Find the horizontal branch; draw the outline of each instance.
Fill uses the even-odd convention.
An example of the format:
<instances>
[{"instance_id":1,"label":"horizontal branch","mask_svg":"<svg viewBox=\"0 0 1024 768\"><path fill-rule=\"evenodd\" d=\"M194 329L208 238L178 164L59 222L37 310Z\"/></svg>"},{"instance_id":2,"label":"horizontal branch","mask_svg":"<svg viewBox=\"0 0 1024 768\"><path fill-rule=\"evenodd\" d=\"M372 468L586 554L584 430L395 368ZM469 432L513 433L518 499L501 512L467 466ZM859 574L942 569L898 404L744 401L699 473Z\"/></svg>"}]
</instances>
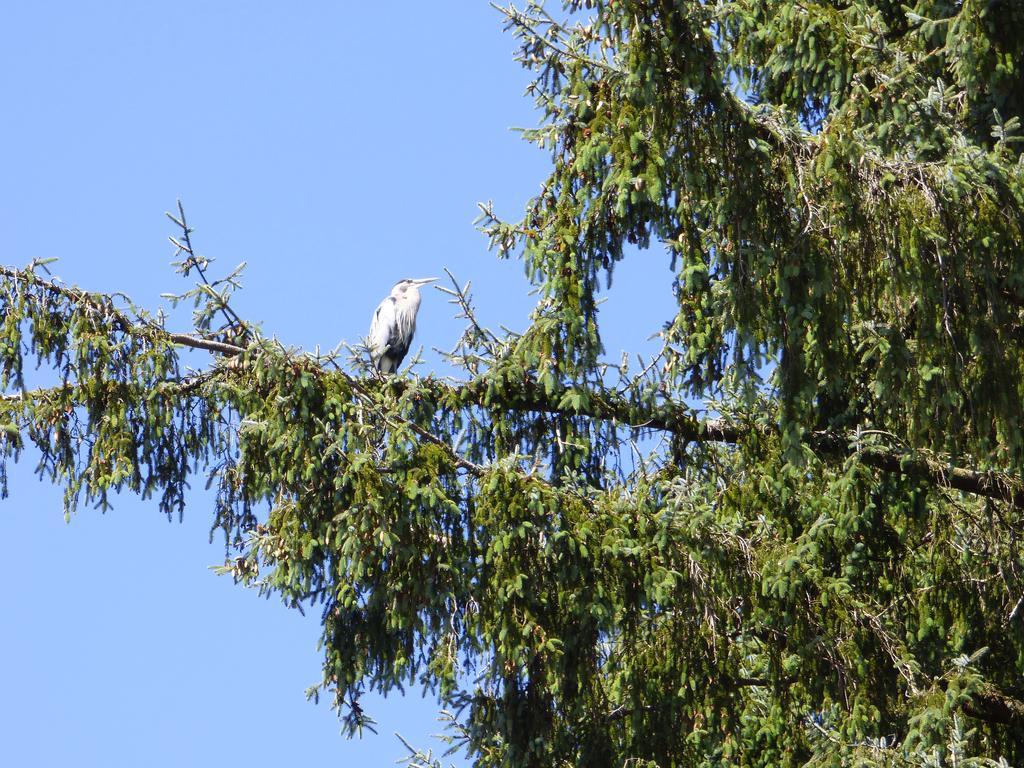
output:
<instances>
[{"instance_id":1,"label":"horizontal branch","mask_svg":"<svg viewBox=\"0 0 1024 768\"><path fill-rule=\"evenodd\" d=\"M577 415L629 426L633 428L667 432L688 441L736 444L751 438L758 432L765 437L778 431L721 419L699 419L686 404L667 402L652 406L637 405L612 393L587 393L586 402L575 408L561 406L562 393L547 395L540 385L531 384L519 387L516 393L503 392L503 405L510 408L552 414ZM855 434L842 435L831 432L813 432L807 438L807 445L823 459L844 460L856 456L861 463L877 469L923 481L932 485L1007 502L1024 508L1024 485L1017 477L1001 472L976 470L949 465L918 452L905 452L874 446L864 446ZM487 385L486 380L476 380L463 386L469 400L482 401Z\"/></svg>"},{"instance_id":2,"label":"horizontal branch","mask_svg":"<svg viewBox=\"0 0 1024 768\"><path fill-rule=\"evenodd\" d=\"M15 282L21 281L85 306L93 306L99 310L103 302L108 302L103 308L111 314L112 324L116 330L142 337L160 336L171 343L230 356L238 355L245 350L239 346L182 333L173 333L155 324L150 325L141 323L131 318L121 310L114 306L109 295L100 293L92 293L41 277L32 268L18 269L0 265L0 276Z\"/></svg>"},{"instance_id":3,"label":"horizontal branch","mask_svg":"<svg viewBox=\"0 0 1024 768\"><path fill-rule=\"evenodd\" d=\"M699 419L691 408L682 403L664 402L653 405L636 404L612 392L586 392L576 407L563 406L564 390L548 393L537 383L529 380L518 384L502 383L501 407L511 411L532 412L591 418L634 428L666 432L688 441L739 444L760 434L769 438L778 430L719 419ZM1003 501L1024 508L1024 485L1018 478L1006 473L951 466L919 452L909 452L862 444L856 434L837 434L833 432L813 432L806 438L808 447L823 459L844 461L853 457L873 468L919 480L935 486ZM119 310L111 307L118 330L150 338L161 337L169 343L233 357L245 351L243 347L186 334L172 333L156 325L144 325L134 322ZM460 384L449 384L433 378L419 379L398 385L419 387L436 397L453 397L457 402L479 404L486 403L491 381L485 376ZM102 294L93 294L42 278L31 269L21 270L0 266L0 276L15 280L23 280L81 303L96 303L110 298ZM343 377L350 386L365 392L368 387L379 386L379 380L361 380L341 371L328 373L315 366L317 374ZM16 399L21 395L4 395L2 399ZM482 470L474 464L473 471Z\"/></svg>"},{"instance_id":4,"label":"horizontal branch","mask_svg":"<svg viewBox=\"0 0 1024 768\"><path fill-rule=\"evenodd\" d=\"M185 334L177 333L170 333L167 338L172 342L176 344L202 350L218 353L227 356L234 356L240 354L245 351L244 348L235 345Z\"/></svg>"},{"instance_id":5,"label":"horizontal branch","mask_svg":"<svg viewBox=\"0 0 1024 768\"><path fill-rule=\"evenodd\" d=\"M1013 726L1018 733L1024 732L1024 703L991 688L983 692L973 694L970 701L964 705L964 711L968 716L988 722L1009 726Z\"/></svg>"},{"instance_id":6,"label":"horizontal branch","mask_svg":"<svg viewBox=\"0 0 1024 768\"><path fill-rule=\"evenodd\" d=\"M989 686L987 691L972 694L971 699L964 704L963 713L976 719L995 724L1011 726L1020 731L1024 731L1024 703ZM718 684L730 689L746 687L768 687L774 685L771 680L764 678L736 677L730 678L726 677L718 681L710 681L712 685ZM630 717L637 710L623 705L615 708L604 717L607 722L612 722ZM792 679L781 683L787 687L792 684Z\"/></svg>"},{"instance_id":7,"label":"horizontal branch","mask_svg":"<svg viewBox=\"0 0 1024 768\"><path fill-rule=\"evenodd\" d=\"M856 454L862 463L880 470L922 480L934 485L1007 502L1015 506L1024 507L1024 487L1020 480L1006 473L976 470L953 466L922 456L873 447L859 447L842 441L834 435L819 433L811 437L810 444L820 455L845 457Z\"/></svg>"},{"instance_id":8,"label":"horizontal branch","mask_svg":"<svg viewBox=\"0 0 1024 768\"><path fill-rule=\"evenodd\" d=\"M96 392L79 383L68 382L63 384L11 393L0 393L0 403L19 403L36 402L58 397L63 400L69 397L77 404L83 403L90 397L94 397ZM204 384L212 380L222 373L224 369L214 368L180 379L167 379L147 389L143 389L141 385L133 386L111 380L110 384L140 394L155 392L173 393L177 395L192 395Z\"/></svg>"}]
</instances>

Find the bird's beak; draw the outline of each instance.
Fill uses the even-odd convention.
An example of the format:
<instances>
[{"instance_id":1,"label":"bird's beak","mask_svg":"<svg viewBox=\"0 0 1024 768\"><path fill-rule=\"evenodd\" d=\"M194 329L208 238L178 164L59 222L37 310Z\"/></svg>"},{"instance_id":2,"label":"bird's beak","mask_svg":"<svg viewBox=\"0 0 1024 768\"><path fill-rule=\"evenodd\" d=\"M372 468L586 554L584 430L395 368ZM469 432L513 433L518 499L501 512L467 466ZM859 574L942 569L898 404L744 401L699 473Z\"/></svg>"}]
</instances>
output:
<instances>
[{"instance_id":1,"label":"bird's beak","mask_svg":"<svg viewBox=\"0 0 1024 768\"><path fill-rule=\"evenodd\" d=\"M417 285L423 285L440 279L436 277L432 277L430 278L424 278L412 280L413 283Z\"/></svg>"}]
</instances>

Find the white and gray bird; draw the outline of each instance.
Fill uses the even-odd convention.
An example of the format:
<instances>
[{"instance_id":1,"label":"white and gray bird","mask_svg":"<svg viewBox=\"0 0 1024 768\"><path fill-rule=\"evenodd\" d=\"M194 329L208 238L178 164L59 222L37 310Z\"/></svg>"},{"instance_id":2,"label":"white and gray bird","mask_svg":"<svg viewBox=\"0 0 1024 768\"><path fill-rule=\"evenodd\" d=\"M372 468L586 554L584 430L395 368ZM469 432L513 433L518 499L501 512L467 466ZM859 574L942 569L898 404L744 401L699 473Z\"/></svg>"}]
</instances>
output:
<instances>
[{"instance_id":1,"label":"white and gray bird","mask_svg":"<svg viewBox=\"0 0 1024 768\"><path fill-rule=\"evenodd\" d=\"M421 279L404 279L395 284L389 296L383 300L376 310L371 324L368 340L371 358L377 370L383 373L392 373L396 371L407 353L415 332L417 314L421 300L419 287L438 279L436 278L425 278Z\"/></svg>"}]
</instances>

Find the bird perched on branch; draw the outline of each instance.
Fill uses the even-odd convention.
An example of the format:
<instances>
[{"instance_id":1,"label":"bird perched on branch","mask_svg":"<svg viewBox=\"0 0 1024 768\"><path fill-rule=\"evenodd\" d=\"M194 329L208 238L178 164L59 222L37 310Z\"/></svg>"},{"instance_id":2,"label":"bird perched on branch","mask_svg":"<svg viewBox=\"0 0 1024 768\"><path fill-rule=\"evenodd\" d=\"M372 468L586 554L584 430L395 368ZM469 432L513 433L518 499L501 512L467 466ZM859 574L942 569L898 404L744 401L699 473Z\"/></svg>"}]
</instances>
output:
<instances>
[{"instance_id":1,"label":"bird perched on branch","mask_svg":"<svg viewBox=\"0 0 1024 768\"><path fill-rule=\"evenodd\" d=\"M415 332L416 319L421 299L419 287L436 280L438 278L425 278L421 279L404 279L395 284L389 296L383 300L376 310L371 325L368 342L372 360L377 370L383 373L392 373L396 371L407 353Z\"/></svg>"}]
</instances>

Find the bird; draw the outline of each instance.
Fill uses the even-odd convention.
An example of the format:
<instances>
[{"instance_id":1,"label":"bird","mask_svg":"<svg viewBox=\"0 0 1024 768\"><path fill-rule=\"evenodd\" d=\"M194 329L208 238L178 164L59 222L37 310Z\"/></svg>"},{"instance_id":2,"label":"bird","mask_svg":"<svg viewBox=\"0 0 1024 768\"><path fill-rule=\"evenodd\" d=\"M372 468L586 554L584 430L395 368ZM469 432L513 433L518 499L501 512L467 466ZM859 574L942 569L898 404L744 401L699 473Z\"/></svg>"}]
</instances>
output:
<instances>
[{"instance_id":1,"label":"bird","mask_svg":"<svg viewBox=\"0 0 1024 768\"><path fill-rule=\"evenodd\" d=\"M439 279L433 277L417 279L403 279L395 284L388 297L383 300L377 308L372 320L368 338L368 344L372 361L376 369L382 373L393 373L398 369L410 346L415 332L416 319L421 300L419 287Z\"/></svg>"}]
</instances>

